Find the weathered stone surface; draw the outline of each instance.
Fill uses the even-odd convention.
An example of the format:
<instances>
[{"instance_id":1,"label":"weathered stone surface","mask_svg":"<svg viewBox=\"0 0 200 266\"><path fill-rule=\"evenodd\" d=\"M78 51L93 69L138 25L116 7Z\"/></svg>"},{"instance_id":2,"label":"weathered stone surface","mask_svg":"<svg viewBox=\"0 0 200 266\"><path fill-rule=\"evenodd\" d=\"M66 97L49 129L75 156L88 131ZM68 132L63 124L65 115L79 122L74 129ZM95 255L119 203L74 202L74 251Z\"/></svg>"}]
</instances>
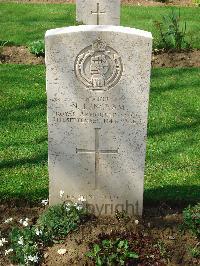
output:
<instances>
[{"instance_id":1,"label":"weathered stone surface","mask_svg":"<svg viewBox=\"0 0 200 266\"><path fill-rule=\"evenodd\" d=\"M87 25L114 25L119 26L120 24L120 0L76 0L76 19L78 22L82 22Z\"/></svg>"},{"instance_id":2,"label":"weathered stone surface","mask_svg":"<svg viewBox=\"0 0 200 266\"><path fill-rule=\"evenodd\" d=\"M47 80L49 148L50 203L54 204L59 202L59 190L65 190L64 199L75 201L82 195L86 198L88 203L92 205L95 210L96 214L114 214L115 209L126 210L131 214L142 214L143 202L143 192L147 123L151 57L151 49L152 38L150 33L135 29L113 26L80 26L49 30L46 34L46 56Z\"/></svg>"}]
</instances>

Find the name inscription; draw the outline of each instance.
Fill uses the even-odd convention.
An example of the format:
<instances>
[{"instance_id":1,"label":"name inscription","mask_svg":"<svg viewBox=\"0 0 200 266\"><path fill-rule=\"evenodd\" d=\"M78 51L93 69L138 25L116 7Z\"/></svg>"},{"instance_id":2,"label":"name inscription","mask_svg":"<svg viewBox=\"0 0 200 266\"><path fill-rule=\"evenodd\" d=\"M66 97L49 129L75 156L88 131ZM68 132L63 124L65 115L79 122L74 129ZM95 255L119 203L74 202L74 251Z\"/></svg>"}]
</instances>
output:
<instances>
[{"instance_id":1,"label":"name inscription","mask_svg":"<svg viewBox=\"0 0 200 266\"><path fill-rule=\"evenodd\" d=\"M82 103L72 102L66 99L66 111L59 111L59 109L55 110L53 118L55 123L85 123L98 124L96 123L113 124L121 123L132 124L139 123L140 119L136 113L130 112L128 110L124 104L114 104L110 101L109 97L98 97L94 98L86 98ZM56 98L50 100L53 102L60 102L60 99Z\"/></svg>"}]
</instances>

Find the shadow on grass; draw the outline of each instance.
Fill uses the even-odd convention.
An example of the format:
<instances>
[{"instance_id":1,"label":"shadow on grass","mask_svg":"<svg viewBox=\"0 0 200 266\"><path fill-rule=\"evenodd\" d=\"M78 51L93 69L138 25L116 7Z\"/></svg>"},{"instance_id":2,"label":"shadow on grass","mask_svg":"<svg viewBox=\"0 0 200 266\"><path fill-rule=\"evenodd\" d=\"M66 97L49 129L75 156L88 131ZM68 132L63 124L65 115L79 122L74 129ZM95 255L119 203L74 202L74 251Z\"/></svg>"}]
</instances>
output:
<instances>
[{"instance_id":1,"label":"shadow on grass","mask_svg":"<svg viewBox=\"0 0 200 266\"><path fill-rule=\"evenodd\" d=\"M21 141L23 140L17 141L12 141L12 143L8 142L4 143L1 143L2 150L3 149L5 149L10 147L11 145L16 147L20 147L26 145L35 145L39 144L38 145L46 143L45 144L47 148L48 138L47 133L46 135L38 137L37 136L34 140L30 141L25 140ZM0 164L1 166L1 161Z\"/></svg>"},{"instance_id":2,"label":"shadow on grass","mask_svg":"<svg viewBox=\"0 0 200 266\"><path fill-rule=\"evenodd\" d=\"M170 209L175 210L181 210L189 205L194 205L200 202L200 186L190 186L184 185L186 186L166 186L162 188L148 189L144 191L144 206L145 212L148 212L148 208L153 208L157 209L156 212L158 211L160 212L162 208L165 213L167 208L169 211ZM38 205L42 199L48 198L48 187L44 188L39 188L29 191L24 192L15 190L15 191L10 192L5 195L4 193L0 193L0 203L7 203L17 207L32 206Z\"/></svg>"},{"instance_id":3,"label":"shadow on grass","mask_svg":"<svg viewBox=\"0 0 200 266\"><path fill-rule=\"evenodd\" d=\"M184 76L185 78L185 74L189 73L194 74L198 73L198 68L168 68L166 72L166 68L157 68L156 70L154 69L152 70L151 75L151 79L159 79L163 80L164 77L168 77L170 75L176 77L178 76L183 78ZM184 80L179 78L180 82Z\"/></svg>"},{"instance_id":4,"label":"shadow on grass","mask_svg":"<svg viewBox=\"0 0 200 266\"><path fill-rule=\"evenodd\" d=\"M41 206L41 200L46 199L49 197L48 194L48 187L44 188L41 188L30 191L22 192L23 191L18 192L17 190L4 194L2 191L0 194L0 204L8 204L8 207L28 207Z\"/></svg>"},{"instance_id":5,"label":"shadow on grass","mask_svg":"<svg viewBox=\"0 0 200 266\"><path fill-rule=\"evenodd\" d=\"M1 114L2 120L7 120L9 116L9 120L11 120L11 114L14 114L12 115L16 121L17 116L19 121L20 121L19 118L23 121L26 114L22 111L28 112L26 111L32 111L32 108L35 112L36 111L42 115L46 114L46 99L41 99L43 100L35 100L29 101L19 105L15 105L14 107L9 108L9 113L7 109L2 110ZM29 114L26 116L30 116L32 118L33 115ZM15 115L18 114L18 116Z\"/></svg>"},{"instance_id":6,"label":"shadow on grass","mask_svg":"<svg viewBox=\"0 0 200 266\"><path fill-rule=\"evenodd\" d=\"M151 127L149 127L148 137L152 137L160 135L173 133L179 131L186 130L190 130L194 128L196 128L200 125L200 121L197 120L196 122L193 122L189 124L187 122L187 124L185 123L174 126L169 128L165 127L159 130L151 130Z\"/></svg>"},{"instance_id":7,"label":"shadow on grass","mask_svg":"<svg viewBox=\"0 0 200 266\"><path fill-rule=\"evenodd\" d=\"M191 81L191 76L194 75L198 75L200 69L196 68L190 68L192 69L184 68L177 68L179 69L171 68L167 69L169 70L163 69L156 69L156 71L152 71L151 80L152 81L151 86L151 93L152 95L156 95L158 96L164 92L185 90L187 88L192 86L192 89L199 89L199 82L197 78L192 80ZM167 84L163 82L167 80Z\"/></svg>"},{"instance_id":8,"label":"shadow on grass","mask_svg":"<svg viewBox=\"0 0 200 266\"><path fill-rule=\"evenodd\" d=\"M46 165L48 157L48 155L46 151L45 153L39 154L38 155L31 158L24 158L7 161L4 161L0 162L0 168L11 168L18 167L22 166L26 164L38 164L45 163Z\"/></svg>"},{"instance_id":9,"label":"shadow on grass","mask_svg":"<svg viewBox=\"0 0 200 266\"><path fill-rule=\"evenodd\" d=\"M151 207L161 206L162 204L166 204L173 208L177 208L184 207L190 204L192 205L197 203L200 202L200 183L199 185L195 185L189 186L191 185L171 186L165 186L161 188L146 189L144 192L144 207L147 208L148 206ZM198 174L196 174L196 178L200 178Z\"/></svg>"}]
</instances>

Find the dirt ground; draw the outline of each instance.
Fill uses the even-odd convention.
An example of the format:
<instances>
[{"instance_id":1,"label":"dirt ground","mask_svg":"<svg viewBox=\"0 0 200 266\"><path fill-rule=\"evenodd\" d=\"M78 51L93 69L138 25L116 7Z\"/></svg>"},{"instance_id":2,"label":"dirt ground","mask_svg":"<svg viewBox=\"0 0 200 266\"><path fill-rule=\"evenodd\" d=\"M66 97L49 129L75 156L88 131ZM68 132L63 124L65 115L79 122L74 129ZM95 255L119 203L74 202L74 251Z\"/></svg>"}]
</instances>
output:
<instances>
[{"instance_id":1,"label":"dirt ground","mask_svg":"<svg viewBox=\"0 0 200 266\"><path fill-rule=\"evenodd\" d=\"M44 266L89 265L94 265L85 255L93 243L97 243L103 239L115 239L116 237L125 238L129 241L131 248L134 244L134 251L140 254L144 254L140 258L140 263L133 264L139 266L160 266L164 265L173 266L179 265L186 266L200 265L200 260L193 258L189 252L190 248L198 244L198 240L193 236L187 232L180 232L180 227L182 220L182 208L172 208L165 204L155 208L149 207L145 207L143 218L133 217L134 218L124 217L91 218L76 231L68 235L60 244L56 244L44 250L44 261L39 265ZM34 224L44 209L40 206L31 206L26 203L0 204L0 228L1 236L6 238L12 226L17 224L21 218L30 218L30 224ZM11 265L0 248L0 266L6 266ZM13 222L5 225L4 220L13 217ZM58 249L66 249L66 253L62 255L58 255Z\"/></svg>"},{"instance_id":2,"label":"dirt ground","mask_svg":"<svg viewBox=\"0 0 200 266\"><path fill-rule=\"evenodd\" d=\"M172 52L165 52L161 51L157 52L152 55L152 66L156 68L157 67L200 67L200 50L192 50L194 51ZM0 56L0 63L25 64L31 64L35 65L40 64L44 64L44 60L45 61L43 57L37 57L30 53L28 49L24 46L19 46L21 47L15 46L6 47L8 46L4 47L3 52Z\"/></svg>"},{"instance_id":3,"label":"dirt ground","mask_svg":"<svg viewBox=\"0 0 200 266\"><path fill-rule=\"evenodd\" d=\"M193 6L196 4L191 0L169 0L164 3L165 1L162 2L162 0L158 1L146 0L121 0L121 3L124 4L129 5L127 4L133 5L152 6L174 5L177 6ZM58 3L56 4L65 3L74 3L77 1L75 0L17 0L0 0L0 2L12 2L23 3L21 2L30 3Z\"/></svg>"},{"instance_id":4,"label":"dirt ground","mask_svg":"<svg viewBox=\"0 0 200 266\"><path fill-rule=\"evenodd\" d=\"M172 52L173 51L165 52L161 51L157 53L155 51L152 57L152 67L156 67L154 68L161 67L200 67L200 50L192 50L192 51Z\"/></svg>"},{"instance_id":5,"label":"dirt ground","mask_svg":"<svg viewBox=\"0 0 200 266\"><path fill-rule=\"evenodd\" d=\"M44 64L44 57L38 57L30 53L28 48L24 46L5 46L1 55L0 56L0 61L1 63L16 64L30 64L35 65L40 64Z\"/></svg>"}]
</instances>

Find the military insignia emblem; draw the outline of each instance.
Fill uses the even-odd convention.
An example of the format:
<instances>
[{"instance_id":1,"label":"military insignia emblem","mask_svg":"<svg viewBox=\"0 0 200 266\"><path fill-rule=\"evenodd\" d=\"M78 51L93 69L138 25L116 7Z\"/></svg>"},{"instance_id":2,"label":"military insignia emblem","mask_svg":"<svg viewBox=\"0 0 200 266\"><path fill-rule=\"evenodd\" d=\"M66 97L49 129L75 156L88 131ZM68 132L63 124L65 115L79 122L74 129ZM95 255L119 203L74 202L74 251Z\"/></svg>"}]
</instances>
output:
<instances>
[{"instance_id":1,"label":"military insignia emblem","mask_svg":"<svg viewBox=\"0 0 200 266\"><path fill-rule=\"evenodd\" d=\"M94 91L104 91L108 90L116 85L119 81L121 77L123 69L122 62L121 58L115 50L109 46L103 41L100 39L98 39L92 43L92 45L87 47L80 52L77 57L75 61L75 71L77 79L87 88Z\"/></svg>"}]
</instances>

